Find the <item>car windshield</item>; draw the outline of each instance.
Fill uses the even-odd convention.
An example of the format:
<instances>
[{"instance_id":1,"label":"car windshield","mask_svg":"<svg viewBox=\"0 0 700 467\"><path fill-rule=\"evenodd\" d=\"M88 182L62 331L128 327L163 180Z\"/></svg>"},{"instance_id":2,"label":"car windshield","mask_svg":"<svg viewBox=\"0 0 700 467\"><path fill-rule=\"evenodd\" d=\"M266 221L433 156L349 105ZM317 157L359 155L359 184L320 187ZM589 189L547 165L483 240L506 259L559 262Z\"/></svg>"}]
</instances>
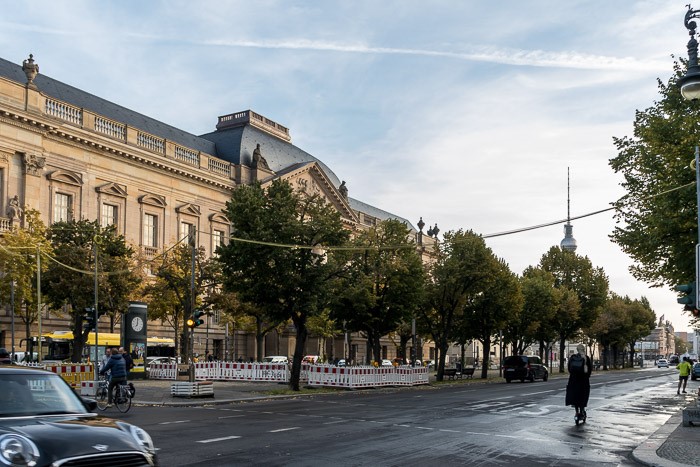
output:
<instances>
[{"instance_id":1,"label":"car windshield","mask_svg":"<svg viewBox=\"0 0 700 467\"><path fill-rule=\"evenodd\" d=\"M0 395L0 417L7 417L62 414L83 414L88 412L72 389L57 375L53 374L36 372L36 374L22 374L2 375L2 391Z\"/></svg>"}]
</instances>

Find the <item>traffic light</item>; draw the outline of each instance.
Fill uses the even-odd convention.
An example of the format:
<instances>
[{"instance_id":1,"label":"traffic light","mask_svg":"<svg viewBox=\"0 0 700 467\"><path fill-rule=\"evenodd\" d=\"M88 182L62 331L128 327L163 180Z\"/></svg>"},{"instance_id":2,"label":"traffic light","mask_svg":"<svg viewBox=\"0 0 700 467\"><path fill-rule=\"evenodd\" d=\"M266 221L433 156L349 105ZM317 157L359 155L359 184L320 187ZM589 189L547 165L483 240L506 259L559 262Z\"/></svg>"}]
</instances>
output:
<instances>
[{"instance_id":1,"label":"traffic light","mask_svg":"<svg viewBox=\"0 0 700 467\"><path fill-rule=\"evenodd\" d=\"M83 317L84 322L83 327L86 330L94 330L96 326L94 310L93 308L85 308L85 313Z\"/></svg>"},{"instance_id":2,"label":"traffic light","mask_svg":"<svg viewBox=\"0 0 700 467\"><path fill-rule=\"evenodd\" d=\"M203 324L204 324L204 320L200 318L206 313L203 311L199 310L195 310L191 318L187 320L187 325L192 328L197 327Z\"/></svg>"},{"instance_id":3,"label":"traffic light","mask_svg":"<svg viewBox=\"0 0 700 467\"><path fill-rule=\"evenodd\" d=\"M685 296L677 298L677 303L685 305L683 310L690 311L697 317L698 313L696 299L696 285L693 281L692 283L684 284L674 287L675 290L681 292L685 294Z\"/></svg>"}]
</instances>

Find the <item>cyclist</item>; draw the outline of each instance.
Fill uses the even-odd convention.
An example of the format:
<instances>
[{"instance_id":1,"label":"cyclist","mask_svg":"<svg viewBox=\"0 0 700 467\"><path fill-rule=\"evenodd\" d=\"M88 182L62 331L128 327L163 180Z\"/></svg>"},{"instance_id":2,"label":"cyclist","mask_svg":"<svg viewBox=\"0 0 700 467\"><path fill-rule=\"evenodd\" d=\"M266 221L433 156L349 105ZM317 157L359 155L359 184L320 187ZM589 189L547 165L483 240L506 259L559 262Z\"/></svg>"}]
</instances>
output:
<instances>
[{"instance_id":1,"label":"cyclist","mask_svg":"<svg viewBox=\"0 0 700 467\"><path fill-rule=\"evenodd\" d=\"M102 375L109 371L111 371L108 388L108 399L107 408L112 407L114 387L127 381L127 376L126 363L122 355L119 353L117 348L111 349L111 354L110 358L100 371L99 374Z\"/></svg>"}]
</instances>

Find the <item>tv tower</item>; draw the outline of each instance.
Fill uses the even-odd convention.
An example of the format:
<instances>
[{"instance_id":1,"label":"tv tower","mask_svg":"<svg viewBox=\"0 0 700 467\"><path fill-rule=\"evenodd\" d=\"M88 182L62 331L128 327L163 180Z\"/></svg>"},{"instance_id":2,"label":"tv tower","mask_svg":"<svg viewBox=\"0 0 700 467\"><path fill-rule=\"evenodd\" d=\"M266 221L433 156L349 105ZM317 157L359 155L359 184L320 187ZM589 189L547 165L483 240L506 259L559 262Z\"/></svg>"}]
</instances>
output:
<instances>
[{"instance_id":1,"label":"tv tower","mask_svg":"<svg viewBox=\"0 0 700 467\"><path fill-rule=\"evenodd\" d=\"M573 227L570 222L570 182L569 167L567 167L567 222L564 227L565 236L563 240L561 241L560 246L563 250L567 250L573 252L577 249L577 243L573 236Z\"/></svg>"}]
</instances>

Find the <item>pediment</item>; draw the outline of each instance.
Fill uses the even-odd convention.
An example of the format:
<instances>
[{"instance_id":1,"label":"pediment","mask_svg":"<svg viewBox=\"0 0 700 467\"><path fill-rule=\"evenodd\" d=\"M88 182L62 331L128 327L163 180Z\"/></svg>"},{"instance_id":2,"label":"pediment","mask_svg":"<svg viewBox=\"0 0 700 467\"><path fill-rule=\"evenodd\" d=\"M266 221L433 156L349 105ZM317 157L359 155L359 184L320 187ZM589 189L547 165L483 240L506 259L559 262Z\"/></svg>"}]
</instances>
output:
<instances>
[{"instance_id":1,"label":"pediment","mask_svg":"<svg viewBox=\"0 0 700 467\"><path fill-rule=\"evenodd\" d=\"M162 196L151 194L145 194L139 197L139 203L144 204L150 205L162 208L166 208L167 204L164 197Z\"/></svg>"},{"instance_id":2,"label":"pediment","mask_svg":"<svg viewBox=\"0 0 700 467\"><path fill-rule=\"evenodd\" d=\"M227 217L220 213L212 213L209 217L210 222L214 222L228 225L231 223L230 222Z\"/></svg>"},{"instance_id":3,"label":"pediment","mask_svg":"<svg viewBox=\"0 0 700 467\"><path fill-rule=\"evenodd\" d=\"M59 182L82 187L83 183L81 174L65 170L56 170L46 175L47 179L54 182Z\"/></svg>"},{"instance_id":4,"label":"pediment","mask_svg":"<svg viewBox=\"0 0 700 467\"><path fill-rule=\"evenodd\" d=\"M111 195L120 197L125 198L127 195L127 191L126 186L115 183L107 183L100 186L95 189L99 193Z\"/></svg>"},{"instance_id":5,"label":"pediment","mask_svg":"<svg viewBox=\"0 0 700 467\"><path fill-rule=\"evenodd\" d=\"M189 203L186 203L176 208L176 212L182 214L186 214L196 216L200 216L201 214L200 206Z\"/></svg>"},{"instance_id":6,"label":"pediment","mask_svg":"<svg viewBox=\"0 0 700 467\"><path fill-rule=\"evenodd\" d=\"M261 186L265 187L270 184L275 179L281 179L286 181L297 191L306 193L310 195L319 195L338 210L344 220L353 224L359 222L358 217L348 204L347 200L338 190L333 184L318 163L314 162L307 162L281 171L275 176L265 180Z\"/></svg>"}]
</instances>

